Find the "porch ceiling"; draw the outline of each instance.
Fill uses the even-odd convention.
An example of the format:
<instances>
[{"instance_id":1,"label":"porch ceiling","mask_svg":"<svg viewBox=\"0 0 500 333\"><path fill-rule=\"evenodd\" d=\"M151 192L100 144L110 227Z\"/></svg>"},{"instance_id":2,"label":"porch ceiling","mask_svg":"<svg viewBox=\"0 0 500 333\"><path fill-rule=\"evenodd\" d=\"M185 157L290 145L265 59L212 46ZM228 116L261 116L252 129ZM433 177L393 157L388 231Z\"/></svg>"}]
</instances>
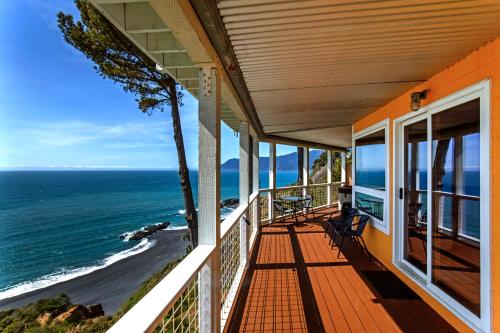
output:
<instances>
[{"instance_id":1,"label":"porch ceiling","mask_svg":"<svg viewBox=\"0 0 500 333\"><path fill-rule=\"evenodd\" d=\"M212 51L208 50L190 24L179 4L176 0L91 0L94 6L104 14L111 22L157 64L161 70L171 75L184 89L197 98L199 86L197 63L209 63L214 61ZM233 93L225 77L223 77L221 85L222 101L222 120L235 131L239 130L240 121L245 119L238 97Z\"/></svg>"},{"instance_id":2,"label":"porch ceiling","mask_svg":"<svg viewBox=\"0 0 500 333\"><path fill-rule=\"evenodd\" d=\"M219 0L218 9L248 90L265 133L300 140L312 141L330 145L346 147L351 145L351 127L352 123L458 60L500 34L500 3L496 0L468 0L462 1L440 0L320 0L298 1L274 0Z\"/></svg>"}]
</instances>

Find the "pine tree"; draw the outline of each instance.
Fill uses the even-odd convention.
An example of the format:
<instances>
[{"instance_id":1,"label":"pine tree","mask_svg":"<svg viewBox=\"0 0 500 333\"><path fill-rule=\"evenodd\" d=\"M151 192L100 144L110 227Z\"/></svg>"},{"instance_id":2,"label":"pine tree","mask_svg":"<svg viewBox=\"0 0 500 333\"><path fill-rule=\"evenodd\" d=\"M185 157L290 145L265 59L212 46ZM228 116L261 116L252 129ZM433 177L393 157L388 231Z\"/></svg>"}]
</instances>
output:
<instances>
[{"instance_id":1,"label":"pine tree","mask_svg":"<svg viewBox=\"0 0 500 333\"><path fill-rule=\"evenodd\" d=\"M170 108L172 118L174 138L176 145L179 164L179 174L186 212L186 219L190 234L192 248L196 247L198 242L197 231L198 222L186 158L179 111L179 107L182 106L182 92L178 90L175 80L167 74L162 73L157 70L156 64L99 12L88 0L75 0L76 5L80 12L80 21L75 21L72 16L62 12L58 13L58 25L66 41L80 51L94 63L94 68L101 76L121 85L124 91L134 94L140 110L144 113L150 115L155 111L163 112L166 108Z\"/></svg>"}]
</instances>

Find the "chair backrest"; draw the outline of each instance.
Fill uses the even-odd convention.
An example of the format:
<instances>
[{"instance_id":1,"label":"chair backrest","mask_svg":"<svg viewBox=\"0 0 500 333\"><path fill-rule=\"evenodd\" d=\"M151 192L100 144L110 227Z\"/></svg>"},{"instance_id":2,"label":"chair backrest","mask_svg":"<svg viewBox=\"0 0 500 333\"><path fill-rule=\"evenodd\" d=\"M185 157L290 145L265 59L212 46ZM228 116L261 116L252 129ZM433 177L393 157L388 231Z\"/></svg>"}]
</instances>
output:
<instances>
[{"instance_id":1,"label":"chair backrest","mask_svg":"<svg viewBox=\"0 0 500 333\"><path fill-rule=\"evenodd\" d=\"M368 222L369 218L369 216L367 215L359 215L358 214L359 218L356 230L354 230L354 233L359 236L361 236Z\"/></svg>"},{"instance_id":2,"label":"chair backrest","mask_svg":"<svg viewBox=\"0 0 500 333\"><path fill-rule=\"evenodd\" d=\"M282 213L286 210L285 209L281 201L277 200L273 200L273 205L275 209L276 210L281 213Z\"/></svg>"},{"instance_id":3,"label":"chair backrest","mask_svg":"<svg viewBox=\"0 0 500 333\"><path fill-rule=\"evenodd\" d=\"M347 210L352 208L352 203L350 202L344 202L343 204L342 202L341 213L342 215L343 213L343 212Z\"/></svg>"},{"instance_id":4,"label":"chair backrest","mask_svg":"<svg viewBox=\"0 0 500 333\"><path fill-rule=\"evenodd\" d=\"M304 199L302 203L304 207L305 208L312 208L313 204L313 201L314 199L312 195L306 195L305 197L305 201Z\"/></svg>"},{"instance_id":5,"label":"chair backrest","mask_svg":"<svg viewBox=\"0 0 500 333\"><path fill-rule=\"evenodd\" d=\"M358 210L355 208L349 208L341 211L341 216L343 217L347 217L352 216L357 214Z\"/></svg>"}]
</instances>

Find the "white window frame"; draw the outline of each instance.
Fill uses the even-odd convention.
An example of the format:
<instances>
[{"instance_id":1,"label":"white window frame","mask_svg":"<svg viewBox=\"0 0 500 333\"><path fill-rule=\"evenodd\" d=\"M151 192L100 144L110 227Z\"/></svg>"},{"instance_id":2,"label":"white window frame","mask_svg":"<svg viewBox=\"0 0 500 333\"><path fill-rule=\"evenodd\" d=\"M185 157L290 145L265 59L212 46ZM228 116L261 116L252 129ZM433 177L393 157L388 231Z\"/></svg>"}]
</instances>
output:
<instances>
[{"instance_id":1,"label":"white window frame","mask_svg":"<svg viewBox=\"0 0 500 333\"><path fill-rule=\"evenodd\" d=\"M355 208L355 196L356 192L365 194L376 197L383 200L383 221L377 218L360 210L359 213L370 216L370 222L374 227L388 235L390 235L389 221L389 194L390 190L389 185L389 180L390 176L389 171L390 166L389 162L390 146L389 119L388 118L358 132L353 133L352 140L352 172L352 179L353 185L352 198L353 208ZM356 140L379 131L384 130L385 158L385 190L383 191L356 185Z\"/></svg>"},{"instance_id":2,"label":"white window frame","mask_svg":"<svg viewBox=\"0 0 500 333\"><path fill-rule=\"evenodd\" d=\"M392 214L394 223L393 250L393 264L426 292L472 329L478 332L491 333L491 251L490 228L491 224L490 197L490 128L491 124L490 115L490 80L486 79L429 104L423 107L417 112L411 112L394 120L393 127L393 179L394 189L401 187L401 181L400 177L401 171L397 153L401 151L402 141L400 128L403 122L412 118L428 115L428 120L430 124L432 115L478 98L480 99L480 161L481 165L480 194L481 227L480 234L481 241L480 246L480 297L481 301L480 310L481 316L479 317L432 283L432 256L427 257L427 274L417 271L402 258L403 252L402 242L403 238L403 229L400 222L399 198L398 191L393 190L393 198L394 202ZM432 223L431 200L428 200L428 216L427 253L432 253ZM428 145L428 170L432 169L432 145ZM432 141L432 133L428 130L428 140ZM429 176L427 189L432 189Z\"/></svg>"}]
</instances>

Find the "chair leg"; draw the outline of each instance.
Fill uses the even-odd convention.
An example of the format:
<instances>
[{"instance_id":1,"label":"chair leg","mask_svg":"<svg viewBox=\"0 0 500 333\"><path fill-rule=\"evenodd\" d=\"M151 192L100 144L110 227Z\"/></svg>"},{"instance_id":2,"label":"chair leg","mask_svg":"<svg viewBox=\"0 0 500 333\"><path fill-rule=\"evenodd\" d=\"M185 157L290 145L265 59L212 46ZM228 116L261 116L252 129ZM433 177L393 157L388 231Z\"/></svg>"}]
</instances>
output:
<instances>
[{"instance_id":1,"label":"chair leg","mask_svg":"<svg viewBox=\"0 0 500 333\"><path fill-rule=\"evenodd\" d=\"M362 246L357 237L355 236L353 236L352 239L356 244L358 246L362 248Z\"/></svg>"},{"instance_id":2,"label":"chair leg","mask_svg":"<svg viewBox=\"0 0 500 333\"><path fill-rule=\"evenodd\" d=\"M325 230L324 239L327 235L329 230L330 224L331 223L327 222Z\"/></svg>"},{"instance_id":3,"label":"chair leg","mask_svg":"<svg viewBox=\"0 0 500 333\"><path fill-rule=\"evenodd\" d=\"M336 233L334 228L332 231L332 233L330 239L329 244L331 244L331 248L333 249L335 244L334 240L335 242Z\"/></svg>"},{"instance_id":4,"label":"chair leg","mask_svg":"<svg viewBox=\"0 0 500 333\"><path fill-rule=\"evenodd\" d=\"M360 238L362 242L364 247L364 251L370 260L371 260L371 256L368 250L363 238L361 237L363 236L358 236L358 238Z\"/></svg>"},{"instance_id":5,"label":"chair leg","mask_svg":"<svg viewBox=\"0 0 500 333\"><path fill-rule=\"evenodd\" d=\"M418 229L419 233L419 237L421 240L423 247L425 255L426 253L427 255L427 247L424 239L425 239L423 234L420 228Z\"/></svg>"},{"instance_id":6,"label":"chair leg","mask_svg":"<svg viewBox=\"0 0 500 333\"><path fill-rule=\"evenodd\" d=\"M339 249L337 257L338 258L340 257L340 253L342 249L345 236L346 235L342 235L341 243Z\"/></svg>"}]
</instances>

